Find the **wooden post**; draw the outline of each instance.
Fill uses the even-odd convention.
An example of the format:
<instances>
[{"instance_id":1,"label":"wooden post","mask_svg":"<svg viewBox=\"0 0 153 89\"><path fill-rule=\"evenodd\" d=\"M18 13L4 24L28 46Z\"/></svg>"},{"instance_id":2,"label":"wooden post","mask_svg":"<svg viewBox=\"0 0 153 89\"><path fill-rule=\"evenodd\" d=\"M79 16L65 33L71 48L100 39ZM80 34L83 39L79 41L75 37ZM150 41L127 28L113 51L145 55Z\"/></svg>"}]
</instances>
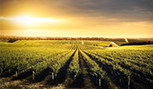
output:
<instances>
[{"instance_id":1,"label":"wooden post","mask_svg":"<svg viewBox=\"0 0 153 89\"><path fill-rule=\"evenodd\" d=\"M84 45L84 41L82 41L82 45Z\"/></svg>"},{"instance_id":2,"label":"wooden post","mask_svg":"<svg viewBox=\"0 0 153 89\"><path fill-rule=\"evenodd\" d=\"M76 79L76 75L74 75L74 81Z\"/></svg>"},{"instance_id":3,"label":"wooden post","mask_svg":"<svg viewBox=\"0 0 153 89\"><path fill-rule=\"evenodd\" d=\"M0 73L0 77L2 75L3 71L3 70L4 69L0 68L1 69Z\"/></svg>"},{"instance_id":4,"label":"wooden post","mask_svg":"<svg viewBox=\"0 0 153 89\"><path fill-rule=\"evenodd\" d=\"M9 68L9 73L11 73L11 70Z\"/></svg>"},{"instance_id":5,"label":"wooden post","mask_svg":"<svg viewBox=\"0 0 153 89\"><path fill-rule=\"evenodd\" d=\"M18 77L18 74L16 70L16 77Z\"/></svg>"},{"instance_id":6,"label":"wooden post","mask_svg":"<svg viewBox=\"0 0 153 89\"><path fill-rule=\"evenodd\" d=\"M101 79L99 79L99 86L101 86Z\"/></svg>"},{"instance_id":7,"label":"wooden post","mask_svg":"<svg viewBox=\"0 0 153 89\"><path fill-rule=\"evenodd\" d=\"M57 74L55 74L55 77L57 77Z\"/></svg>"},{"instance_id":8,"label":"wooden post","mask_svg":"<svg viewBox=\"0 0 153 89\"><path fill-rule=\"evenodd\" d=\"M52 71L52 80L54 80L54 73Z\"/></svg>"},{"instance_id":9,"label":"wooden post","mask_svg":"<svg viewBox=\"0 0 153 89\"><path fill-rule=\"evenodd\" d=\"M120 84L122 82L120 77Z\"/></svg>"},{"instance_id":10,"label":"wooden post","mask_svg":"<svg viewBox=\"0 0 153 89\"><path fill-rule=\"evenodd\" d=\"M130 76L128 76L128 89L130 89Z\"/></svg>"},{"instance_id":11,"label":"wooden post","mask_svg":"<svg viewBox=\"0 0 153 89\"><path fill-rule=\"evenodd\" d=\"M3 69L1 67L1 75L3 73Z\"/></svg>"},{"instance_id":12,"label":"wooden post","mask_svg":"<svg viewBox=\"0 0 153 89\"><path fill-rule=\"evenodd\" d=\"M33 70L33 81L35 79L34 74L35 76L35 72Z\"/></svg>"}]
</instances>

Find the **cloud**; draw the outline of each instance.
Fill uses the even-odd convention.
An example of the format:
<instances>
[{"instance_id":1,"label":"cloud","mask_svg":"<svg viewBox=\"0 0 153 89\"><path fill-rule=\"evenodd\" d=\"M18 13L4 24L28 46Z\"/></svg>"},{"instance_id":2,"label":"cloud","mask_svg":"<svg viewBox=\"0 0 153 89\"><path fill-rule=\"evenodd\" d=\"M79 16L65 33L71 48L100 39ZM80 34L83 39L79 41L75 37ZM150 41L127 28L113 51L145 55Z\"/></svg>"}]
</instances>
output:
<instances>
[{"instance_id":1,"label":"cloud","mask_svg":"<svg viewBox=\"0 0 153 89\"><path fill-rule=\"evenodd\" d=\"M45 13L47 15L53 15L53 11L60 16L60 15L62 16L63 15L69 17L69 16L76 17L85 17L83 18L89 17L94 19L98 18L100 21L102 16L103 17L110 19L116 19L122 21L153 21L153 0L0 0L1 1L3 6L1 7L2 9L1 11L5 13L9 13L10 12L15 13L13 12L18 12L21 10L17 10L21 8L24 10L31 11L29 10L35 9L35 12L41 12ZM12 8L17 11L11 12L13 11ZM10 6L11 8L8 7ZM38 14L40 13L36 13ZM25 7L22 7L23 6ZM5 9L6 8L8 9Z\"/></svg>"},{"instance_id":2,"label":"cloud","mask_svg":"<svg viewBox=\"0 0 153 89\"><path fill-rule=\"evenodd\" d=\"M125 21L153 21L153 1L151 0L63 0L52 0L51 4L53 4L57 7L62 9L66 12L65 13L74 15L74 14L79 16L94 17L98 17L102 16L110 18L114 18L119 19Z\"/></svg>"},{"instance_id":3,"label":"cloud","mask_svg":"<svg viewBox=\"0 0 153 89\"><path fill-rule=\"evenodd\" d=\"M77 33L76 37L77 36L108 36L113 37L111 36L118 37L124 36L131 37L141 36L146 37L152 37L153 27L153 0L0 0L0 19L2 19L2 17L8 17L21 16L28 13L32 15L32 17L40 18L44 17L45 18L65 19L66 21L59 23L55 24L47 23L49 24L32 25L28 25L18 24L12 21L2 20L0 20L0 29L4 31L4 32L10 30L33 29L39 29L43 30L45 29L54 30L58 30L57 33L62 31L70 34L71 37ZM49 34L49 31L45 33ZM60 33L59 36L61 35Z\"/></svg>"},{"instance_id":4,"label":"cloud","mask_svg":"<svg viewBox=\"0 0 153 89\"><path fill-rule=\"evenodd\" d=\"M72 27L70 26L71 24L73 28L76 27L76 28L80 26L83 28L86 27L86 28L90 26L101 26L106 25L108 26L112 24L116 24L124 22L153 22L153 0L0 0L1 4L1 11L4 16L6 15L8 16L12 14L16 15L17 14L21 12L28 12L35 13L35 15L40 15L48 17L52 17L54 16L58 18L62 17L68 19L72 20L71 23L66 27Z\"/></svg>"}]
</instances>

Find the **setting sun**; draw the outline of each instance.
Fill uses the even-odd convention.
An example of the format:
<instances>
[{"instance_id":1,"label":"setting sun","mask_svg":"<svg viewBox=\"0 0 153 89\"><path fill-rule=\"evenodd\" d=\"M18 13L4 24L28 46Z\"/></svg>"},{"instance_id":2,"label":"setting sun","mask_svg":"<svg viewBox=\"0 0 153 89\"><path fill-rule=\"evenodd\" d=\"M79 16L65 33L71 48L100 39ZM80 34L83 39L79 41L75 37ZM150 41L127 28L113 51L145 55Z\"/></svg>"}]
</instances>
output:
<instances>
[{"instance_id":1,"label":"setting sun","mask_svg":"<svg viewBox=\"0 0 153 89\"><path fill-rule=\"evenodd\" d=\"M31 24L44 23L44 22L47 23L55 23L60 21L62 20L59 20L51 18L39 18L33 17L29 15L24 15L24 16L10 17L0 17L0 19L2 19L14 21L18 23L27 24Z\"/></svg>"},{"instance_id":2,"label":"setting sun","mask_svg":"<svg viewBox=\"0 0 153 89\"><path fill-rule=\"evenodd\" d=\"M21 36L21 32L23 33L22 36L42 36L75 37L101 37L120 38L124 37L133 38L144 38L153 37L152 32L153 34L153 18L153 12L149 7L144 8L146 6L150 6L148 5L138 5L140 4L137 0L133 0L125 2L124 0L115 1L113 0L95 0L97 1L89 0L54 0L0 0L0 36L3 35L12 35ZM33 35L34 32L38 32L34 34ZM146 3L144 0L140 0L143 1ZM150 4L152 3L147 3Z\"/></svg>"}]
</instances>

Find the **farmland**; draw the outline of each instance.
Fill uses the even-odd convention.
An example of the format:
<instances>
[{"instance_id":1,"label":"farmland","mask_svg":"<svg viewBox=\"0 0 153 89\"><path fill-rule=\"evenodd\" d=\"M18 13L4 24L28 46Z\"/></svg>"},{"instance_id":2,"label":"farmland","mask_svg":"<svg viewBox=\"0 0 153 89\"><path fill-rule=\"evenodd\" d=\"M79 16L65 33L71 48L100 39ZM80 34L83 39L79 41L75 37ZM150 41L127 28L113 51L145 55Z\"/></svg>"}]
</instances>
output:
<instances>
[{"instance_id":1,"label":"farmland","mask_svg":"<svg viewBox=\"0 0 153 89\"><path fill-rule=\"evenodd\" d=\"M115 47L110 47L110 41L101 41L79 40L19 40L12 43L4 42L0 42L0 88L23 88L21 87L30 88L82 88L109 89L149 89L153 88L153 45L135 45ZM120 45L124 42L115 42Z\"/></svg>"}]
</instances>

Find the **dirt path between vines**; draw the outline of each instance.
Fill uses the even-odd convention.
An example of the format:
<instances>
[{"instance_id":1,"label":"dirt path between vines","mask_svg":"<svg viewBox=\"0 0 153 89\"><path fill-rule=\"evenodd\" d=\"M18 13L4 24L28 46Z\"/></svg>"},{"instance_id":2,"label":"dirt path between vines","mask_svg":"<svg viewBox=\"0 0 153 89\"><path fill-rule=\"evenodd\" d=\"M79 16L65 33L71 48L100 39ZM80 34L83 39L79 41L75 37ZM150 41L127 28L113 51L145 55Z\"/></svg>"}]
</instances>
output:
<instances>
[{"instance_id":1,"label":"dirt path between vines","mask_svg":"<svg viewBox=\"0 0 153 89\"><path fill-rule=\"evenodd\" d=\"M89 89L93 88L96 89L96 88L91 82L90 78L88 74L87 68L84 61L82 56L80 52L79 53L79 57L80 63L81 67L80 65L81 69L82 75L84 83L84 88Z\"/></svg>"}]
</instances>

